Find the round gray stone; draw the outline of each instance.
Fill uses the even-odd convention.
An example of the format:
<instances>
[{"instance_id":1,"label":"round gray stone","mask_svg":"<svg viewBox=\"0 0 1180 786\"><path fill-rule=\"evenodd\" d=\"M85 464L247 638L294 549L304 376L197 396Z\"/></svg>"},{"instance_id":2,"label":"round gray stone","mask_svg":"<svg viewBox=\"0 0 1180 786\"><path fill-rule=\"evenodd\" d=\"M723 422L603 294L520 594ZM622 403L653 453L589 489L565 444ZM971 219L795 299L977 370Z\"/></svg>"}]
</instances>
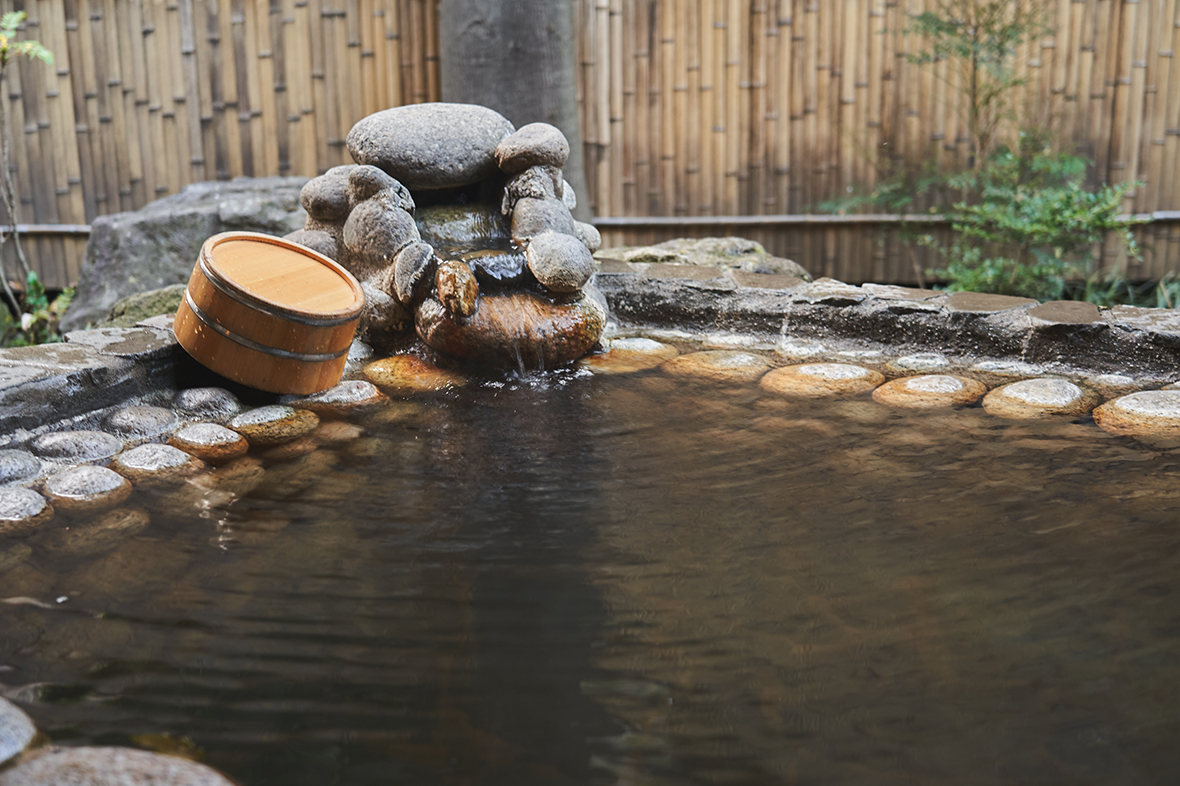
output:
<instances>
[{"instance_id":1,"label":"round gray stone","mask_svg":"<svg viewBox=\"0 0 1180 786\"><path fill-rule=\"evenodd\" d=\"M23 450L9 449L0 451L0 486L5 486L11 484L20 484L31 481L37 477L41 469L41 462L35 455Z\"/></svg>"},{"instance_id":2,"label":"round gray stone","mask_svg":"<svg viewBox=\"0 0 1180 786\"><path fill-rule=\"evenodd\" d=\"M300 203L312 218L330 222L344 219L348 213L349 207L348 189L349 176L356 165L345 165L331 168L323 174L308 181L300 191Z\"/></svg>"},{"instance_id":3,"label":"round gray stone","mask_svg":"<svg viewBox=\"0 0 1180 786\"><path fill-rule=\"evenodd\" d=\"M232 782L208 766L177 757L124 748L108 747L58 748L0 774L0 786L234 786Z\"/></svg>"},{"instance_id":4,"label":"round gray stone","mask_svg":"<svg viewBox=\"0 0 1180 786\"><path fill-rule=\"evenodd\" d=\"M0 765L8 761L26 748L36 735L36 729L31 719L15 705L5 699L0 698Z\"/></svg>"},{"instance_id":5,"label":"round gray stone","mask_svg":"<svg viewBox=\"0 0 1180 786\"><path fill-rule=\"evenodd\" d=\"M240 434L219 424L205 422L193 424L179 430L170 437L169 444L184 452L210 463L222 463L243 455L248 451L249 444Z\"/></svg>"},{"instance_id":6,"label":"round gray stone","mask_svg":"<svg viewBox=\"0 0 1180 786\"><path fill-rule=\"evenodd\" d=\"M31 489L19 487L0 488L0 537L18 537L31 533L52 519L55 510L42 495Z\"/></svg>"},{"instance_id":7,"label":"round gray stone","mask_svg":"<svg viewBox=\"0 0 1180 786\"><path fill-rule=\"evenodd\" d=\"M577 292L589 279L595 269L593 257L588 249L575 236L554 232L545 232L534 237L527 247L526 256L528 267L538 281L549 290L560 293Z\"/></svg>"},{"instance_id":8,"label":"round gray stone","mask_svg":"<svg viewBox=\"0 0 1180 786\"><path fill-rule=\"evenodd\" d=\"M559 168L565 164L570 152L569 144L564 135L558 128L547 123L538 122L527 124L503 139L496 148L495 153L500 169L508 174L515 174L534 166L551 166Z\"/></svg>"},{"instance_id":9,"label":"round gray stone","mask_svg":"<svg viewBox=\"0 0 1180 786\"><path fill-rule=\"evenodd\" d=\"M314 229L302 229L284 236L284 239L296 243L333 260L338 258L340 250L335 238L327 232Z\"/></svg>"},{"instance_id":10,"label":"round gray stone","mask_svg":"<svg viewBox=\"0 0 1180 786\"><path fill-rule=\"evenodd\" d=\"M214 420L227 418L237 413L242 409L242 405L234 394L224 388L216 387L201 387L179 391L173 398L172 406L177 411L188 416Z\"/></svg>"},{"instance_id":11,"label":"round gray stone","mask_svg":"<svg viewBox=\"0 0 1180 786\"><path fill-rule=\"evenodd\" d=\"M73 464L92 463L104 463L121 450L124 442L113 435L98 431L80 430L48 433L35 438L30 444L31 451L41 458L56 462Z\"/></svg>"},{"instance_id":12,"label":"round gray stone","mask_svg":"<svg viewBox=\"0 0 1180 786\"><path fill-rule=\"evenodd\" d=\"M268 405L242 413L228 422L228 427L242 435L253 445L263 446L280 444L292 441L311 433L319 424L319 418L315 413L305 410L299 410L286 405Z\"/></svg>"},{"instance_id":13,"label":"round gray stone","mask_svg":"<svg viewBox=\"0 0 1180 786\"><path fill-rule=\"evenodd\" d=\"M134 483L147 485L162 484L181 481L196 474L205 468L204 462L184 451L171 445L151 443L142 445L123 452L114 458L110 466L115 471Z\"/></svg>"},{"instance_id":14,"label":"round gray stone","mask_svg":"<svg viewBox=\"0 0 1180 786\"><path fill-rule=\"evenodd\" d=\"M386 191L391 204L399 209L412 213L416 207L411 195L403 185L381 169L373 166L363 165L355 168L350 174L348 180L348 191L349 203L352 207L381 193Z\"/></svg>"},{"instance_id":15,"label":"round gray stone","mask_svg":"<svg viewBox=\"0 0 1180 786\"><path fill-rule=\"evenodd\" d=\"M167 432L177 425L177 417L171 410L153 406L129 406L114 412L105 419L104 426L107 430L125 438L134 439L147 439Z\"/></svg>"},{"instance_id":16,"label":"round gray stone","mask_svg":"<svg viewBox=\"0 0 1180 786\"><path fill-rule=\"evenodd\" d=\"M351 212L343 228L344 243L350 254L350 272L363 279L392 265L400 250L421 238L413 218L406 211L386 204L384 200L375 199L361 202Z\"/></svg>"},{"instance_id":17,"label":"round gray stone","mask_svg":"<svg viewBox=\"0 0 1180 786\"><path fill-rule=\"evenodd\" d=\"M346 380L324 391L308 396L294 396L284 397L282 403L298 408L310 410L324 416L343 417L353 412L388 403L390 399L370 382L365 380Z\"/></svg>"},{"instance_id":18,"label":"round gray stone","mask_svg":"<svg viewBox=\"0 0 1180 786\"><path fill-rule=\"evenodd\" d=\"M545 232L551 231L576 237L576 224L569 210L560 199L550 197L541 199L529 197L518 200L512 212L511 231L512 239L521 244Z\"/></svg>"},{"instance_id":19,"label":"round gray stone","mask_svg":"<svg viewBox=\"0 0 1180 786\"><path fill-rule=\"evenodd\" d=\"M475 105L444 103L423 103L400 106L372 114L356 123L347 136L347 147L355 162L378 167L412 190L444 189L474 184L496 173L497 167L495 152L500 141L515 130L510 122L494 110Z\"/></svg>"},{"instance_id":20,"label":"round gray stone","mask_svg":"<svg viewBox=\"0 0 1180 786\"><path fill-rule=\"evenodd\" d=\"M105 467L85 465L66 470L47 479L44 486L44 492L57 509L72 513L85 513L117 505L129 496L131 489L130 482L114 471Z\"/></svg>"}]
</instances>

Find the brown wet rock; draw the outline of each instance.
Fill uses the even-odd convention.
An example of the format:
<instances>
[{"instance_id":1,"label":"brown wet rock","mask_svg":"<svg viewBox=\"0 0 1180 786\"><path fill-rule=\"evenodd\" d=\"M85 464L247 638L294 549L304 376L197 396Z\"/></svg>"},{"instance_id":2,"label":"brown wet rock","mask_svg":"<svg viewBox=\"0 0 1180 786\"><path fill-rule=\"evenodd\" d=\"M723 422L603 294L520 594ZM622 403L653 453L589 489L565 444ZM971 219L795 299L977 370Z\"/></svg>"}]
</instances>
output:
<instances>
[{"instance_id":1,"label":"brown wet rock","mask_svg":"<svg viewBox=\"0 0 1180 786\"><path fill-rule=\"evenodd\" d=\"M456 260L447 260L438 266L436 281L438 297L449 314L455 317L466 318L475 313L479 287L473 271L463 262Z\"/></svg>"},{"instance_id":2,"label":"brown wet rock","mask_svg":"<svg viewBox=\"0 0 1180 786\"><path fill-rule=\"evenodd\" d=\"M37 540L38 545L52 552L80 556L91 556L109 551L145 529L151 521L147 510L135 506L110 510L92 519L53 530Z\"/></svg>"},{"instance_id":3,"label":"brown wet rock","mask_svg":"<svg viewBox=\"0 0 1180 786\"><path fill-rule=\"evenodd\" d=\"M1057 416L1078 416L1088 414L1098 402L1096 395L1067 380L1061 379L1040 378L1023 380L996 388L983 397L983 407L989 414L1012 419L1027 419Z\"/></svg>"},{"instance_id":4,"label":"brown wet rock","mask_svg":"<svg viewBox=\"0 0 1180 786\"><path fill-rule=\"evenodd\" d=\"M116 472L105 467L85 465L66 470L50 477L44 483L43 491L57 511L74 515L83 515L107 509L123 502L131 494L132 486L128 480Z\"/></svg>"},{"instance_id":5,"label":"brown wet rock","mask_svg":"<svg viewBox=\"0 0 1180 786\"><path fill-rule=\"evenodd\" d=\"M11 537L22 537L36 531L54 518L54 509L45 497L31 489L19 487L0 488L0 538Z\"/></svg>"},{"instance_id":6,"label":"brown wet rock","mask_svg":"<svg viewBox=\"0 0 1180 786\"><path fill-rule=\"evenodd\" d=\"M266 471L263 461L253 456L244 456L192 478L157 502L161 509L171 516L193 517L211 509L223 508L256 489L264 480Z\"/></svg>"},{"instance_id":7,"label":"brown wet rock","mask_svg":"<svg viewBox=\"0 0 1180 786\"><path fill-rule=\"evenodd\" d=\"M399 252L395 262L382 280L381 289L395 298L404 305L409 305L414 298L421 294L420 288L428 281L430 268L435 259L433 247L426 242L412 242Z\"/></svg>"},{"instance_id":8,"label":"brown wet rock","mask_svg":"<svg viewBox=\"0 0 1180 786\"><path fill-rule=\"evenodd\" d=\"M206 466L202 460L172 445L158 444L153 443L139 446L121 453L112 460L110 468L127 478L136 486L159 486L179 483L205 470Z\"/></svg>"},{"instance_id":9,"label":"brown wet rock","mask_svg":"<svg viewBox=\"0 0 1180 786\"><path fill-rule=\"evenodd\" d=\"M281 444L265 449L259 453L259 457L266 462L280 462L289 461L315 451L321 446L321 442L315 436L315 431L312 434Z\"/></svg>"},{"instance_id":10,"label":"brown wet rock","mask_svg":"<svg viewBox=\"0 0 1180 786\"><path fill-rule=\"evenodd\" d=\"M31 719L19 708L4 698L0 698L0 766L27 748L36 736L36 728Z\"/></svg>"},{"instance_id":11,"label":"brown wet rock","mask_svg":"<svg viewBox=\"0 0 1180 786\"><path fill-rule=\"evenodd\" d=\"M1180 390L1164 390L1142 391L1111 400L1095 409L1092 414L1098 426L1107 432L1123 436L1176 438L1180 437Z\"/></svg>"},{"instance_id":12,"label":"brown wet rock","mask_svg":"<svg viewBox=\"0 0 1180 786\"><path fill-rule=\"evenodd\" d=\"M416 325L418 334L427 345L445 354L465 359L485 366L508 369L550 369L565 365L583 356L598 342L606 323L605 310L586 293L566 302L527 292L482 296L475 314L461 324L454 320L438 300L428 299L418 307Z\"/></svg>"},{"instance_id":13,"label":"brown wet rock","mask_svg":"<svg viewBox=\"0 0 1180 786\"><path fill-rule=\"evenodd\" d=\"M1083 301L1050 301L1027 310L1027 315L1034 320L1034 324L1087 324L1101 321L1100 311L1096 305Z\"/></svg>"},{"instance_id":14,"label":"brown wet rock","mask_svg":"<svg viewBox=\"0 0 1180 786\"><path fill-rule=\"evenodd\" d=\"M125 407L114 412L103 421L105 429L125 439L135 440L150 439L166 433L175 427L178 421L177 416L171 410L160 407L139 405Z\"/></svg>"},{"instance_id":15,"label":"brown wet rock","mask_svg":"<svg viewBox=\"0 0 1180 786\"><path fill-rule=\"evenodd\" d=\"M196 423L178 430L169 438L169 444L176 448L211 464L221 464L244 455L249 449L249 442L239 433L219 424L211 423Z\"/></svg>"},{"instance_id":16,"label":"brown wet rock","mask_svg":"<svg viewBox=\"0 0 1180 786\"><path fill-rule=\"evenodd\" d=\"M993 294L972 292L954 292L949 295L945 304L946 309L953 312L986 313L995 313L1028 306L1038 306L1040 302L1034 299Z\"/></svg>"},{"instance_id":17,"label":"brown wet rock","mask_svg":"<svg viewBox=\"0 0 1180 786\"><path fill-rule=\"evenodd\" d=\"M0 539L0 574L4 574L10 570L23 564L32 553L32 549L28 544L21 542L7 542Z\"/></svg>"},{"instance_id":18,"label":"brown wet rock","mask_svg":"<svg viewBox=\"0 0 1180 786\"><path fill-rule=\"evenodd\" d=\"M667 373L678 376L684 376L724 382L752 382L764 375L773 366L766 357L750 353L730 350L710 350L681 355L662 364L660 368Z\"/></svg>"},{"instance_id":19,"label":"brown wet rock","mask_svg":"<svg viewBox=\"0 0 1180 786\"><path fill-rule=\"evenodd\" d=\"M338 445L351 442L361 437L364 433L364 429L354 424L342 421L329 421L321 424L311 436L324 445Z\"/></svg>"},{"instance_id":20,"label":"brown wet rock","mask_svg":"<svg viewBox=\"0 0 1180 786\"><path fill-rule=\"evenodd\" d=\"M235 786L232 782L211 768L182 758L132 749L111 747L79 747L75 748L54 748L11 769L0 772L0 786Z\"/></svg>"},{"instance_id":21,"label":"brown wet rock","mask_svg":"<svg viewBox=\"0 0 1180 786\"><path fill-rule=\"evenodd\" d=\"M16 449L0 450L0 487L11 485L25 485L34 482L40 474L42 467L41 461L30 452Z\"/></svg>"},{"instance_id":22,"label":"brown wet rock","mask_svg":"<svg viewBox=\"0 0 1180 786\"><path fill-rule=\"evenodd\" d=\"M369 381L381 388L402 392L422 392L442 390L465 385L467 380L460 374L442 369L423 359L412 355L396 355L373 362L364 368L364 372Z\"/></svg>"},{"instance_id":23,"label":"brown wet rock","mask_svg":"<svg viewBox=\"0 0 1180 786\"><path fill-rule=\"evenodd\" d=\"M242 405L235 395L226 389L218 387L188 388L178 392L173 398L172 405L175 410L187 416L207 420L220 421L230 417L241 411Z\"/></svg>"},{"instance_id":24,"label":"brown wet rock","mask_svg":"<svg viewBox=\"0 0 1180 786\"><path fill-rule=\"evenodd\" d=\"M988 391L983 384L975 380L949 375L936 374L906 377L889 381L873 390L872 398L880 403L895 407L920 409L955 406L967 406L977 403Z\"/></svg>"},{"instance_id":25,"label":"brown wet rock","mask_svg":"<svg viewBox=\"0 0 1180 786\"><path fill-rule=\"evenodd\" d=\"M239 414L226 423L228 427L242 435L253 446L270 446L292 441L311 433L319 424L319 417L311 411L278 404L265 406Z\"/></svg>"},{"instance_id":26,"label":"brown wet rock","mask_svg":"<svg viewBox=\"0 0 1180 786\"><path fill-rule=\"evenodd\" d=\"M325 476L338 462L339 458L334 451L315 451L283 464L269 468L263 481L253 492L254 496L274 500L286 499L296 496L313 485L324 480Z\"/></svg>"},{"instance_id":27,"label":"brown wet rock","mask_svg":"<svg viewBox=\"0 0 1180 786\"><path fill-rule=\"evenodd\" d=\"M838 363L814 363L782 367L774 370L761 379L760 386L769 392L791 396L816 397L854 395L871 391L885 381L884 376L878 372L857 365Z\"/></svg>"},{"instance_id":28,"label":"brown wet rock","mask_svg":"<svg viewBox=\"0 0 1180 786\"><path fill-rule=\"evenodd\" d=\"M79 430L56 432L44 434L32 440L29 446L32 452L40 458L63 464L104 464L123 448L123 440L101 431Z\"/></svg>"},{"instance_id":29,"label":"brown wet rock","mask_svg":"<svg viewBox=\"0 0 1180 786\"><path fill-rule=\"evenodd\" d=\"M604 352L586 356L580 361L579 365L590 370L596 374L628 374L652 368L679 355L679 351L673 346L645 338L633 337L611 340Z\"/></svg>"},{"instance_id":30,"label":"brown wet rock","mask_svg":"<svg viewBox=\"0 0 1180 786\"><path fill-rule=\"evenodd\" d=\"M323 417L343 418L353 414L363 412L389 403L389 398L372 383L365 380L346 380L329 389L310 396L287 396L282 399L281 403L298 408L312 411Z\"/></svg>"}]
</instances>

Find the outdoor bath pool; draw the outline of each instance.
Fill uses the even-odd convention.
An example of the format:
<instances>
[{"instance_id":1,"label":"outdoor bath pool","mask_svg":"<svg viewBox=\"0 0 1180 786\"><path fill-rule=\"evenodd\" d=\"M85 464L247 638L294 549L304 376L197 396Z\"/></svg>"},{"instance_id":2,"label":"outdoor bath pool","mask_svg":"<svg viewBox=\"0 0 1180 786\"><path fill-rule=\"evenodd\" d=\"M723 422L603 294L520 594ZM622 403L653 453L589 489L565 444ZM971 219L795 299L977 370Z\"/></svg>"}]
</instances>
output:
<instances>
[{"instance_id":1,"label":"outdoor bath pool","mask_svg":"<svg viewBox=\"0 0 1180 786\"><path fill-rule=\"evenodd\" d=\"M232 505L182 511L163 496L135 495L152 513L149 527L104 555L51 557L43 550L0 578L1 595L39 600L0 605L0 683L55 742L193 750L243 786L364 786L382 784L1163 784L1180 772L1180 485L1180 453L1101 432L1088 417L1006 421L976 407L921 411L888 408L863 395L838 399L787 399L748 383L697 382L654 370L617 377L564 372L403 398L355 420L366 432L350 442L268 465L264 483Z\"/></svg>"}]
</instances>

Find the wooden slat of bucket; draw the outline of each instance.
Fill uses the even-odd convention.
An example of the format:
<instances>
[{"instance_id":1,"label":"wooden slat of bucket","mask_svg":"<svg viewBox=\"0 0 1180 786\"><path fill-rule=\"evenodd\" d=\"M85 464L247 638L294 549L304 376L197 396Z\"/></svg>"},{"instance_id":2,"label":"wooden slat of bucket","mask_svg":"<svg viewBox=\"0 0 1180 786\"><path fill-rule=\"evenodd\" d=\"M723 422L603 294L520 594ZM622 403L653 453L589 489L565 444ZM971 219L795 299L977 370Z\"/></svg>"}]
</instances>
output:
<instances>
[{"instance_id":1,"label":"wooden slat of bucket","mask_svg":"<svg viewBox=\"0 0 1180 786\"><path fill-rule=\"evenodd\" d=\"M173 328L180 343L194 358L220 375L271 392L306 393L327 388L339 380L364 299L358 284L347 272L329 260L281 239L249 233L228 233L210 238L203 246Z\"/></svg>"}]
</instances>

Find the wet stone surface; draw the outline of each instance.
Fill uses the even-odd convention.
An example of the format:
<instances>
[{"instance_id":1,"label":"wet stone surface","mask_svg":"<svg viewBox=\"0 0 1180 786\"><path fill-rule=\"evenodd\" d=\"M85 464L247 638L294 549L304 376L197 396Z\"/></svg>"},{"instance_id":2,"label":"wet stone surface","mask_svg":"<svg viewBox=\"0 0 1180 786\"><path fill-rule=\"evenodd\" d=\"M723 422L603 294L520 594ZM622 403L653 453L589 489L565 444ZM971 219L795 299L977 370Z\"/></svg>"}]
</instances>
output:
<instances>
[{"instance_id":1,"label":"wet stone surface","mask_svg":"<svg viewBox=\"0 0 1180 786\"><path fill-rule=\"evenodd\" d=\"M126 439L149 439L164 434L176 426L178 419L175 413L168 409L160 407L139 405L122 408L108 416L104 423L105 429Z\"/></svg>"},{"instance_id":2,"label":"wet stone surface","mask_svg":"<svg viewBox=\"0 0 1180 786\"><path fill-rule=\"evenodd\" d=\"M241 411L242 405L235 395L226 389L218 387L199 387L179 391L173 398L172 406L178 412L184 415L203 419L216 420L226 419Z\"/></svg>"},{"instance_id":3,"label":"wet stone surface","mask_svg":"<svg viewBox=\"0 0 1180 786\"><path fill-rule=\"evenodd\" d=\"M319 417L311 411L297 409L284 405L268 405L239 414L229 421L228 427L242 435L252 445L267 446L292 441L311 433L319 424Z\"/></svg>"},{"instance_id":4,"label":"wet stone surface","mask_svg":"<svg viewBox=\"0 0 1180 786\"><path fill-rule=\"evenodd\" d=\"M1087 414L1097 402L1097 396L1064 379L1031 379L1008 384L994 389L983 398L983 407L988 413L1001 417L1019 419L1053 416L1074 416Z\"/></svg>"},{"instance_id":5,"label":"wet stone surface","mask_svg":"<svg viewBox=\"0 0 1180 786\"><path fill-rule=\"evenodd\" d=\"M873 390L872 396L875 401L886 405L908 408L930 408L952 406L965 406L974 404L980 400L986 392L986 387L978 381L949 375L924 375L902 378L890 381Z\"/></svg>"},{"instance_id":6,"label":"wet stone surface","mask_svg":"<svg viewBox=\"0 0 1180 786\"><path fill-rule=\"evenodd\" d=\"M760 384L765 390L782 395L816 397L836 395L852 395L867 392L884 382L884 376L873 370L849 364L833 363L815 363L781 367L763 377Z\"/></svg>"},{"instance_id":7,"label":"wet stone surface","mask_svg":"<svg viewBox=\"0 0 1180 786\"><path fill-rule=\"evenodd\" d=\"M0 489L0 537L21 537L37 530L53 518L54 509L42 495L28 488L10 487Z\"/></svg>"},{"instance_id":8,"label":"wet stone surface","mask_svg":"<svg viewBox=\"0 0 1180 786\"><path fill-rule=\"evenodd\" d=\"M127 786L234 786L231 782L207 766L181 758L132 749L108 747L78 747L52 750L14 768L0 773L0 786Z\"/></svg>"},{"instance_id":9,"label":"wet stone surface","mask_svg":"<svg viewBox=\"0 0 1180 786\"><path fill-rule=\"evenodd\" d=\"M751 353L727 350L710 350L682 355L666 362L660 367L667 373L675 375L722 381L745 382L756 380L771 368L771 363L763 356Z\"/></svg>"},{"instance_id":10,"label":"wet stone surface","mask_svg":"<svg viewBox=\"0 0 1180 786\"><path fill-rule=\"evenodd\" d=\"M652 368L679 355L679 351L673 346L642 337L632 337L612 340L608 345L605 352L587 356L579 364L597 374L625 374Z\"/></svg>"},{"instance_id":11,"label":"wet stone surface","mask_svg":"<svg viewBox=\"0 0 1180 786\"><path fill-rule=\"evenodd\" d=\"M196 423L180 429L170 437L169 444L204 461L211 463L223 463L244 455L249 449L249 442L239 433L217 423Z\"/></svg>"},{"instance_id":12,"label":"wet stone surface","mask_svg":"<svg viewBox=\"0 0 1180 786\"><path fill-rule=\"evenodd\" d=\"M1136 392L1107 402L1094 410L1093 415L1099 427L1111 433L1136 437L1157 436L1174 438L1180 436L1180 390L1171 389Z\"/></svg>"},{"instance_id":13,"label":"wet stone surface","mask_svg":"<svg viewBox=\"0 0 1180 786\"><path fill-rule=\"evenodd\" d=\"M420 358L410 355L394 355L394 356L373 362L364 368L364 374L373 384L381 388L401 392L427 392L462 386L466 384L466 379L462 375L438 367Z\"/></svg>"},{"instance_id":14,"label":"wet stone surface","mask_svg":"<svg viewBox=\"0 0 1180 786\"><path fill-rule=\"evenodd\" d=\"M64 464L105 463L123 448L123 441L112 435L101 431L85 430L56 432L42 435L31 441L30 448L33 453L44 459Z\"/></svg>"},{"instance_id":15,"label":"wet stone surface","mask_svg":"<svg viewBox=\"0 0 1180 786\"><path fill-rule=\"evenodd\" d=\"M0 765L8 761L25 749L36 735L36 729L30 718L19 708L4 698L0 698Z\"/></svg>"},{"instance_id":16,"label":"wet stone surface","mask_svg":"<svg viewBox=\"0 0 1180 786\"><path fill-rule=\"evenodd\" d=\"M145 444L123 452L113 459L110 468L122 475L136 485L153 485L179 482L205 469L205 465L203 461L171 445L159 444Z\"/></svg>"},{"instance_id":17,"label":"wet stone surface","mask_svg":"<svg viewBox=\"0 0 1180 786\"><path fill-rule=\"evenodd\" d=\"M6 486L12 484L22 484L31 482L37 478L41 471L41 461L29 451L9 449L10 450L0 450L0 486Z\"/></svg>"},{"instance_id":18,"label":"wet stone surface","mask_svg":"<svg viewBox=\"0 0 1180 786\"><path fill-rule=\"evenodd\" d=\"M282 398L281 403L301 409L309 410L326 417L344 417L352 413L365 410L388 402L388 397L373 384L365 380L347 380L329 389L310 396L292 396Z\"/></svg>"},{"instance_id":19,"label":"wet stone surface","mask_svg":"<svg viewBox=\"0 0 1180 786\"><path fill-rule=\"evenodd\" d=\"M88 465L84 465L65 470L48 478L44 485L44 492L56 509L62 512L76 515L87 514L115 506L125 500L131 494L132 486L128 480L110 468Z\"/></svg>"}]
</instances>

